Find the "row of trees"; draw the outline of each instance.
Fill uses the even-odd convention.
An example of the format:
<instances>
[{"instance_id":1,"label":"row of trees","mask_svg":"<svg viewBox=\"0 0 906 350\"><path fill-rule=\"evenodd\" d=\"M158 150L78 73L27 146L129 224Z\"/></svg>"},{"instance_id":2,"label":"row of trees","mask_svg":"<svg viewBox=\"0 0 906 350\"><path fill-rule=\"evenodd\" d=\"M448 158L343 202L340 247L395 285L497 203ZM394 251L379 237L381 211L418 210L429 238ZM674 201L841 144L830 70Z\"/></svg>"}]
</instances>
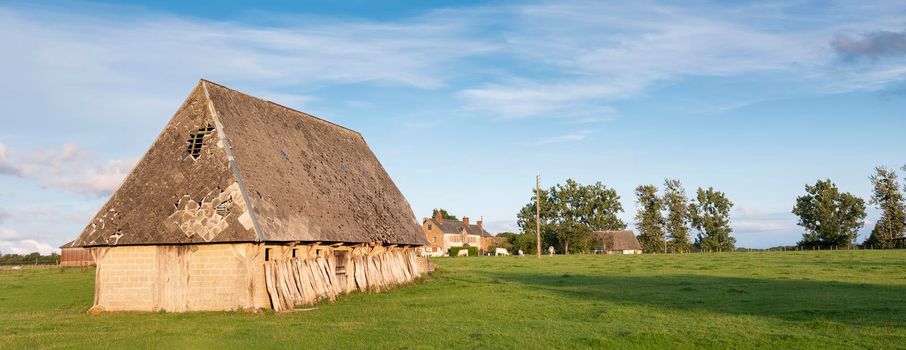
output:
<instances>
[{"instance_id":1,"label":"row of trees","mask_svg":"<svg viewBox=\"0 0 906 350\"><path fill-rule=\"evenodd\" d=\"M800 218L798 224L806 230L798 246L806 248L852 247L858 238L858 230L864 226L866 215L866 204L864 200L848 192L841 192L830 179L817 181L814 185L805 185L806 194L798 197L792 212ZM906 191L906 187L901 188L895 171L882 166L876 168L874 173L869 178L873 188L869 203L876 206L881 212L881 216L877 221L869 237L863 242L863 246L877 248L901 248L906 247L903 236L906 232L906 202L902 191ZM906 165L902 169L906 171Z\"/></svg>"},{"instance_id":2,"label":"row of trees","mask_svg":"<svg viewBox=\"0 0 906 350\"><path fill-rule=\"evenodd\" d=\"M672 251L681 253L689 251L693 248L706 251L732 251L735 247L735 238L731 237L730 212L733 204L723 192L717 191L710 187L706 189L698 188L694 199L690 202L681 183L678 179L666 179L664 185L664 193L659 195L656 185L642 185L637 187L635 191L638 210L635 216L636 224L639 234L638 238L645 252L651 253ZM697 232L694 243L690 241L690 232L693 228Z\"/></svg>"},{"instance_id":3,"label":"row of trees","mask_svg":"<svg viewBox=\"0 0 906 350\"><path fill-rule=\"evenodd\" d=\"M4 254L0 255L0 265L16 265L39 264L58 264L60 260L60 255L56 253L52 253L49 255L42 255L39 253L35 252L26 255L14 254Z\"/></svg>"},{"instance_id":4,"label":"row of trees","mask_svg":"<svg viewBox=\"0 0 906 350\"><path fill-rule=\"evenodd\" d=\"M735 240L731 235L729 213L733 205L724 194L711 188L705 189L699 188L693 201L688 200L680 180L668 179L664 185L664 193L660 196L655 185L640 185L636 190L638 209L635 218L640 240L645 252L687 252L694 248L713 251L734 250ZM593 231L622 230L627 226L617 215L624 211L617 192L599 182L586 186L568 178L564 183L540 191L540 222L542 246L553 246L563 253L589 251L599 244L592 235ZM536 212L538 205L534 191L530 201L517 213L517 222L522 234L504 233L497 235L506 237L512 248L530 252L535 250ZM693 243L690 237L692 228L698 232Z\"/></svg>"}]
</instances>

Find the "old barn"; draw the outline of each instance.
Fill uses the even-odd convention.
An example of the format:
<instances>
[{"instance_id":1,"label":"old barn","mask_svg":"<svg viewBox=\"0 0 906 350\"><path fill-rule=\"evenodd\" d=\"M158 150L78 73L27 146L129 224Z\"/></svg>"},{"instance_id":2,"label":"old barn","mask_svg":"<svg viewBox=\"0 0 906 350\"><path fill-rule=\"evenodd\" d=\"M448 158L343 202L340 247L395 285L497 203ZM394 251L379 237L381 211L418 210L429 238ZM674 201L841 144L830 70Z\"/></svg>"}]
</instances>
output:
<instances>
[{"instance_id":1,"label":"old barn","mask_svg":"<svg viewBox=\"0 0 906 350\"><path fill-rule=\"evenodd\" d=\"M413 249L427 242L408 203L358 132L292 109L201 80L136 166L72 245L90 249L97 265L94 310L188 311L271 308L281 310L334 298L339 294L355 291L378 291L413 280L425 272L429 263L416 257Z\"/></svg>"},{"instance_id":2,"label":"old barn","mask_svg":"<svg viewBox=\"0 0 906 350\"><path fill-rule=\"evenodd\" d=\"M600 231L594 232L597 238L602 244L602 251L607 254L642 254L642 248L637 238L632 230L620 230L618 231Z\"/></svg>"}]
</instances>

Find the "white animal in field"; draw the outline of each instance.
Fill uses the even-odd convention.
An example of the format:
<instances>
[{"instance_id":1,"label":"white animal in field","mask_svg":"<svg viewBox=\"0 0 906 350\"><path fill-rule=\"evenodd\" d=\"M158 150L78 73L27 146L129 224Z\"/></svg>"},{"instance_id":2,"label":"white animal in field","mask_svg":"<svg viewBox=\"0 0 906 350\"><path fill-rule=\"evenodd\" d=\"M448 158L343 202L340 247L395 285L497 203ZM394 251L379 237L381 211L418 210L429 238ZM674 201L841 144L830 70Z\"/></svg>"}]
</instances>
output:
<instances>
[{"instance_id":1,"label":"white animal in field","mask_svg":"<svg viewBox=\"0 0 906 350\"><path fill-rule=\"evenodd\" d=\"M461 250L460 249L457 253L457 256L469 256L469 251L465 249Z\"/></svg>"},{"instance_id":2,"label":"white animal in field","mask_svg":"<svg viewBox=\"0 0 906 350\"><path fill-rule=\"evenodd\" d=\"M495 255L498 256L508 256L511 254L504 248L495 248Z\"/></svg>"},{"instance_id":3,"label":"white animal in field","mask_svg":"<svg viewBox=\"0 0 906 350\"><path fill-rule=\"evenodd\" d=\"M549 255L552 256L555 254L555 250L553 246L549 246L548 251Z\"/></svg>"},{"instance_id":4,"label":"white animal in field","mask_svg":"<svg viewBox=\"0 0 906 350\"><path fill-rule=\"evenodd\" d=\"M524 254L523 250L519 249L518 251L518 255L520 256L524 256Z\"/></svg>"}]
</instances>

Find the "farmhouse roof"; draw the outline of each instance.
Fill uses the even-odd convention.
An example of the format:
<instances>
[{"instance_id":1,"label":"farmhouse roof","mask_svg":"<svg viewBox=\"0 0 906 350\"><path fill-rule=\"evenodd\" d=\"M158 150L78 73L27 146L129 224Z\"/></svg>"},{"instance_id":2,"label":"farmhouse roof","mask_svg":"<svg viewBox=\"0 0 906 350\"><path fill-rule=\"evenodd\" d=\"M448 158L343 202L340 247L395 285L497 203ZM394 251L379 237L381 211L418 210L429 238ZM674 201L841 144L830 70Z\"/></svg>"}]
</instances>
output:
<instances>
[{"instance_id":1,"label":"farmhouse roof","mask_svg":"<svg viewBox=\"0 0 906 350\"><path fill-rule=\"evenodd\" d=\"M619 231L599 231L594 233L604 242L604 249L608 251L635 250L643 250L633 231L631 230L621 230Z\"/></svg>"},{"instance_id":2,"label":"farmhouse roof","mask_svg":"<svg viewBox=\"0 0 906 350\"><path fill-rule=\"evenodd\" d=\"M59 248L68 248L77 247L74 245L75 241L75 240L67 242L63 246L62 244Z\"/></svg>"},{"instance_id":3,"label":"farmhouse roof","mask_svg":"<svg viewBox=\"0 0 906 350\"><path fill-rule=\"evenodd\" d=\"M467 230L467 234L471 235L488 236L492 235L477 224L465 225L462 221L458 220L429 218L428 220L433 222L445 234L460 234L464 228Z\"/></svg>"},{"instance_id":4,"label":"farmhouse roof","mask_svg":"<svg viewBox=\"0 0 906 350\"><path fill-rule=\"evenodd\" d=\"M207 81L201 80L143 157L74 243L78 246L234 242L373 242L419 245L427 242L408 203L359 133L311 115Z\"/></svg>"}]
</instances>

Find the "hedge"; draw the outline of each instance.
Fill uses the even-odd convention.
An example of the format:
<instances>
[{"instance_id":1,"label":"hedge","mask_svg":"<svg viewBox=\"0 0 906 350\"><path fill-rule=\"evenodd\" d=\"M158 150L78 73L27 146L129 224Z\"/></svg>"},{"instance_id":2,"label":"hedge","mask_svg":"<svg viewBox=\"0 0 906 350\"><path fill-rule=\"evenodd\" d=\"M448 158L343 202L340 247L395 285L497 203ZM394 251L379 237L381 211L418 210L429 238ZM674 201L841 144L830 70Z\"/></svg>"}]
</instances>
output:
<instances>
[{"instance_id":1,"label":"hedge","mask_svg":"<svg viewBox=\"0 0 906 350\"><path fill-rule=\"evenodd\" d=\"M479 254L478 247L451 247L449 250L449 256L451 257L455 257L457 256L459 251L462 250L468 250L469 257L470 256L478 256Z\"/></svg>"}]
</instances>

